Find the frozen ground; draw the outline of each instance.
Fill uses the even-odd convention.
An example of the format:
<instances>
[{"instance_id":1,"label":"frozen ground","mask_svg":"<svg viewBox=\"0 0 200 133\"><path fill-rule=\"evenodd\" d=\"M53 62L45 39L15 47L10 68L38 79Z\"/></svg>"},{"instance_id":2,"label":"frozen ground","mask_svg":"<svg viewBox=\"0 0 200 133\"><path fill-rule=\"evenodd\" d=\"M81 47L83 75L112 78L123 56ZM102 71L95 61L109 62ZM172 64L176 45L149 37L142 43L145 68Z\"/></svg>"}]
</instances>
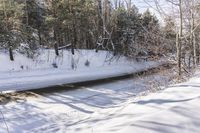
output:
<instances>
[{"instance_id":1,"label":"frozen ground","mask_svg":"<svg viewBox=\"0 0 200 133\"><path fill-rule=\"evenodd\" d=\"M93 85L74 87L64 87L60 91L56 88L52 88L51 91L42 91L27 92L15 94L11 94L11 98L6 96L1 102L0 109L4 116L6 123L4 123L2 114L0 117L0 133L6 133L6 124L7 124L10 133L77 133L96 133L113 132L132 133L135 127L131 127L131 124L137 124L137 121L142 120L148 116L151 116L158 113L163 110L167 110L168 107L159 109L159 106L153 107L148 107L148 103L143 104L142 100L156 99L161 97L157 94L151 97L143 98L137 102L138 97L137 96L147 94L152 91L156 90L158 85L166 85L174 75L172 70L147 76L144 76L127 79L110 81ZM172 94L170 93L166 95L166 98Z\"/></svg>"},{"instance_id":2,"label":"frozen ground","mask_svg":"<svg viewBox=\"0 0 200 133\"><path fill-rule=\"evenodd\" d=\"M16 91L25 90L43 88L51 86L66 84L70 83L74 83L86 81L90 81L112 77L121 76L136 72L139 72L147 69L156 67L162 64L164 62L156 62L152 61L142 62L130 61L124 57L118 58L113 58L113 55L105 51L100 51L97 53L93 50L76 50L75 55L72 55L70 51L65 50L60 53L60 56L55 56L54 51L52 50L41 50L40 52L41 54L33 60L34 59L29 59L19 53L15 53L15 62L9 61L8 54L0 50L0 91L5 91L18 90ZM56 66L58 68L53 68Z\"/></svg>"}]
</instances>

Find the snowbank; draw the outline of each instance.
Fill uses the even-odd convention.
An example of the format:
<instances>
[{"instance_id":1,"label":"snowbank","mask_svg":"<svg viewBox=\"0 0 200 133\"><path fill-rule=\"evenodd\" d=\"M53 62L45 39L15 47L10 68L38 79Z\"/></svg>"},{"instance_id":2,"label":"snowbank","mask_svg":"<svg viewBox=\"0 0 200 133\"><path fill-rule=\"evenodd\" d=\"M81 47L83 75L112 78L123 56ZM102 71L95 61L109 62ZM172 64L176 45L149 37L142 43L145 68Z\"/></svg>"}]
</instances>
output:
<instances>
[{"instance_id":1,"label":"snowbank","mask_svg":"<svg viewBox=\"0 0 200 133\"><path fill-rule=\"evenodd\" d=\"M15 60L14 62L10 61L9 58L8 53L6 53L2 51L0 51L0 72L9 72L26 71L42 69L53 69L53 65L51 64L55 64L57 65L59 70L65 69L66 70L73 70L71 69L78 70L83 70L92 68L96 67L100 67L113 65L126 64L130 64L130 60L129 62L125 57L117 58L115 57L110 53L106 51L100 51L97 53L93 50L77 50L75 51L75 55L72 55L70 50L66 50L60 51L60 56L55 56L55 54L54 50L50 49L44 49L39 51L39 55L33 59L28 58L25 56L19 53L15 52L14 56ZM72 64L73 62L74 66L72 68ZM86 63L89 62L89 64Z\"/></svg>"},{"instance_id":2,"label":"snowbank","mask_svg":"<svg viewBox=\"0 0 200 133\"><path fill-rule=\"evenodd\" d=\"M130 61L123 57L116 59L110 54L105 51L101 51L97 53L91 50L82 50L76 51L76 55L72 55L70 51L62 51L61 56L57 57L56 58L53 50L43 50L39 56L33 60L25 57L19 54L15 54L15 61L13 62L9 61L7 53L1 53L0 56L1 63L0 66L0 91L6 91L15 90L17 91L33 89L43 88L51 86L73 83L88 81L113 77L126 75L131 73L138 72L142 71L147 69L156 67L162 64L162 62L155 62L151 61L147 62L142 62Z\"/></svg>"}]
</instances>

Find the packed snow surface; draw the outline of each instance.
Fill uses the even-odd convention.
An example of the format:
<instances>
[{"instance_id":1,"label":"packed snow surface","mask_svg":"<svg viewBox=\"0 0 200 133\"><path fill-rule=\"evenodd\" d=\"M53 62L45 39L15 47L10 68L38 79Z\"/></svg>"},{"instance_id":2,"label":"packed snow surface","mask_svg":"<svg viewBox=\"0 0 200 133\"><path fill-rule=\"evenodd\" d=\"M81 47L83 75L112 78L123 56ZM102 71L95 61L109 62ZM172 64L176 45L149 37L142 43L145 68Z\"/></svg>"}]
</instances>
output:
<instances>
[{"instance_id":1,"label":"packed snow surface","mask_svg":"<svg viewBox=\"0 0 200 133\"><path fill-rule=\"evenodd\" d=\"M21 54L17 53L14 54L15 61L9 61L8 53L1 51L0 52L0 91L21 90L25 90L43 88L51 86L60 85L71 83L75 83L79 82L90 81L112 77L121 76L136 72L139 72L147 69L156 67L162 64L162 62L147 61L147 62L143 61L141 62L131 61L124 57L114 57L112 54L105 51L100 51L97 53L93 50L76 50L74 55L72 55L70 50L66 50L60 51L60 56L55 56L54 50L50 50L44 49L46 50L40 50L39 55L33 59L28 58Z\"/></svg>"}]
</instances>

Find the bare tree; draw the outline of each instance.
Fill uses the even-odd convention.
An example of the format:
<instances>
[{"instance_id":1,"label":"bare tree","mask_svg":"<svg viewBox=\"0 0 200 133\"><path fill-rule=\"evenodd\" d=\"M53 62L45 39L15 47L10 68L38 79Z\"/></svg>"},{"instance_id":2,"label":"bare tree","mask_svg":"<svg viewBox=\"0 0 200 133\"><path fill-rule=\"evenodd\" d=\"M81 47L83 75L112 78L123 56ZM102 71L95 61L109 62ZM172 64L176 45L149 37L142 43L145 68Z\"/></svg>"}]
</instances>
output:
<instances>
[{"instance_id":1,"label":"bare tree","mask_svg":"<svg viewBox=\"0 0 200 133\"><path fill-rule=\"evenodd\" d=\"M178 15L173 18L176 20L176 26L177 28L176 33L177 31L176 40L176 44L177 60L178 76L181 76L182 66L182 56L184 52L181 50L183 50L183 46L185 42L189 42L187 37L188 35L193 48L194 66L196 65L196 45L195 32L194 32L196 27L194 21L195 23L194 11L195 13L194 6L194 2L195 0L190 1L186 0L165 0L165 2L170 4L172 8L173 13L171 14L176 15ZM148 3L148 0L143 0L147 3L159 13L163 16L165 17L170 13L165 12L162 7L158 0L154 0L154 7L149 4L151 3ZM184 24L185 23L185 19L189 16L190 18L190 32L187 36L187 34L184 34L184 28L186 28ZM190 15L186 16L186 11L185 7L187 7L190 12ZM190 5L189 5L185 3L190 3ZM176 11L176 13L173 12ZM176 14L177 13L179 14Z\"/></svg>"}]
</instances>

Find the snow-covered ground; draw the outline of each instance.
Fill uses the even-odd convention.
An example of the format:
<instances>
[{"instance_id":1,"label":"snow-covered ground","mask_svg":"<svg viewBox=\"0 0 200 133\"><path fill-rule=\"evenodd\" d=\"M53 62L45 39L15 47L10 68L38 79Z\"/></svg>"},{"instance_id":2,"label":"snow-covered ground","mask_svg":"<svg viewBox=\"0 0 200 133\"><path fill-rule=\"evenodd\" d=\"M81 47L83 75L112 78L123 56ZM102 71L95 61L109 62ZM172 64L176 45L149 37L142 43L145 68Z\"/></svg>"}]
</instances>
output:
<instances>
[{"instance_id":1,"label":"snow-covered ground","mask_svg":"<svg viewBox=\"0 0 200 133\"><path fill-rule=\"evenodd\" d=\"M53 88L46 91L40 90L32 92L20 92L16 94L9 94L0 96L0 111L4 114L4 118L9 129L9 133L21 133L25 132L30 133L38 133L42 132L47 133L73 133L77 132L96 133L107 131L109 131L108 125L113 128L111 124L107 123L107 121L111 121L114 127L118 122L128 122L134 119L134 108L130 109L128 112L122 111L131 105L133 101L135 101L136 96L145 94L154 89L159 85L166 85L169 81L174 75L169 76L169 73L173 73L173 70L158 73L148 76L143 76L132 78L120 80L116 80L100 83L102 82L95 83L95 85L63 87L63 89ZM0 115L0 132L6 133L6 126L4 122L1 113ZM118 118L123 118L119 121ZM151 90L150 86L153 87Z\"/></svg>"},{"instance_id":2,"label":"snow-covered ground","mask_svg":"<svg viewBox=\"0 0 200 133\"><path fill-rule=\"evenodd\" d=\"M14 100L7 98L0 108L2 114L0 118L0 132L6 133L6 124L7 125L10 133L38 133L42 132L47 133L107 133L115 132L120 133L130 133L134 132L139 133L175 133L179 132L184 133L199 133L200 117L200 72L198 72L187 82L171 86L168 88L158 92L136 98L135 96L148 90L147 82L155 80L162 83L168 80L166 76L156 75L155 74L141 79L118 80L111 83L99 84L100 85L80 87L75 90L65 90L48 93L45 92L41 93L36 92L31 95L20 93L16 97L13 93ZM13 102L6 103L6 100L10 100ZM3 120L3 115L6 123ZM169 75L170 72L166 73Z\"/></svg>"},{"instance_id":3,"label":"snow-covered ground","mask_svg":"<svg viewBox=\"0 0 200 133\"><path fill-rule=\"evenodd\" d=\"M15 53L15 61L10 61L8 57L8 53L0 52L0 91L20 90L24 90L35 89L64 84L81 82L86 81L90 81L112 77L121 76L136 72L139 72L147 69L156 67L162 64L164 62L153 62L155 61L142 62L130 61L124 57L118 58L113 57L113 55L105 51L100 51L97 53L93 50L76 50L75 55L72 55L70 51L65 50L60 52L60 56L55 56L54 50L40 50L40 55L34 59L30 59L19 53Z\"/></svg>"}]
</instances>

